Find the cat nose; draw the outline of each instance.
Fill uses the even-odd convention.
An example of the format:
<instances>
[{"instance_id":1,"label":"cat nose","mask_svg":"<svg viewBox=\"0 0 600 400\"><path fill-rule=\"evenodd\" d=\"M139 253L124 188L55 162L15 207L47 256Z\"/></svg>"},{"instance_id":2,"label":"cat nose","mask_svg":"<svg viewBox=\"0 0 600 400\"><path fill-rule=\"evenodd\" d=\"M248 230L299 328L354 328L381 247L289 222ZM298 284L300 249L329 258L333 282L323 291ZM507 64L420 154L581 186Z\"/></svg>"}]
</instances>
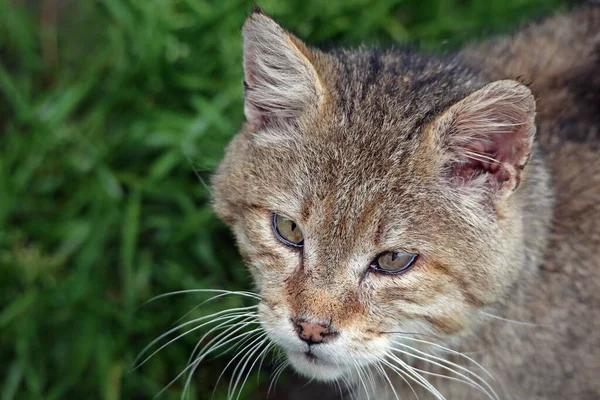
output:
<instances>
[{"instance_id":1,"label":"cat nose","mask_svg":"<svg viewBox=\"0 0 600 400\"><path fill-rule=\"evenodd\" d=\"M318 344L332 339L338 335L338 332L332 330L331 327L323 324L315 323L301 319L299 320L292 320L299 338L310 345L314 344Z\"/></svg>"}]
</instances>

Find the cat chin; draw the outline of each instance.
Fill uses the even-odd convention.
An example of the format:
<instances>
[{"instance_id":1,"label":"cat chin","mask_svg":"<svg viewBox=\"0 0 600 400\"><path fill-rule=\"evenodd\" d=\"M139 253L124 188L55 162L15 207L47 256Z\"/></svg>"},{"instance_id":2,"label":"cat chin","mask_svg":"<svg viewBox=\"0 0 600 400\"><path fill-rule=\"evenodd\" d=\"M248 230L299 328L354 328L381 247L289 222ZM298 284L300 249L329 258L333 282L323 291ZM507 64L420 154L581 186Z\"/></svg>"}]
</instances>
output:
<instances>
[{"instance_id":1,"label":"cat chin","mask_svg":"<svg viewBox=\"0 0 600 400\"><path fill-rule=\"evenodd\" d=\"M314 379L319 381L328 382L334 381L339 379L344 375L346 371L338 366L319 360L312 360L307 358L304 353L288 353L288 357L290 362L296 372L310 379Z\"/></svg>"}]
</instances>

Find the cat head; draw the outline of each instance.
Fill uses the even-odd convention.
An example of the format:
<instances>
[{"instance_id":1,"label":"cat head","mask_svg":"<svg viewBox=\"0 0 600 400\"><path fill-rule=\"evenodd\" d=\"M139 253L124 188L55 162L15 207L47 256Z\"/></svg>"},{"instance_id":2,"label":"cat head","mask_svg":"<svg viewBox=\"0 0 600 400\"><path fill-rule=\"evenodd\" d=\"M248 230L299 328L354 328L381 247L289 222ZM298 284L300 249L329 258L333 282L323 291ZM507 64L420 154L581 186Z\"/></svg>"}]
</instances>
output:
<instances>
[{"instance_id":1,"label":"cat head","mask_svg":"<svg viewBox=\"0 0 600 400\"><path fill-rule=\"evenodd\" d=\"M406 335L419 333L450 341L467 336L479 322L478 311L502 299L518 276L524 260L522 211L519 201L519 183L527 178L527 166L535 130L535 102L529 88L515 81L488 82L454 60L440 60L404 52L383 52L367 50L324 52L309 48L261 12L253 13L244 24L245 124L228 148L213 182L214 206L218 214L232 229L261 296L260 319L270 338L284 348L294 368L307 376L325 380L337 379L355 368L382 360Z\"/></svg>"}]
</instances>

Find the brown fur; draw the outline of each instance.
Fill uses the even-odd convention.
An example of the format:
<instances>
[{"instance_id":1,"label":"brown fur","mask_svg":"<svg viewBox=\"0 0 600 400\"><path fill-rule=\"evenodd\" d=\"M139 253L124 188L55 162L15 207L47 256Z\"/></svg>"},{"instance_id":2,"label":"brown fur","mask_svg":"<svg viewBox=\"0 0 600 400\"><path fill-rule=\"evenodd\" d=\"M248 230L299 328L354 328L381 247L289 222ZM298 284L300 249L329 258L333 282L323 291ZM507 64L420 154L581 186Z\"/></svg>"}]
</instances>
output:
<instances>
[{"instance_id":1,"label":"brown fur","mask_svg":"<svg viewBox=\"0 0 600 400\"><path fill-rule=\"evenodd\" d=\"M314 350L323 359L339 357L365 359L383 349L391 331L418 329L445 345L470 353L495 376L497 393L505 399L600 399L600 291L600 231L599 76L600 10L592 7L534 25L509 38L493 40L443 60L404 52L382 52L366 49L326 53L308 48L261 13L252 14L244 28L247 83L247 122L232 142L213 182L215 211L232 227L265 304L260 316L271 338L291 352L301 347L289 326L289 319L305 319L324 324L344 335L343 346L338 338ZM418 261L403 275L381 275L367 268L376 255L389 250L420 253ZM272 212L293 219L303 230L306 244L301 250L281 245L271 231ZM483 398L481 393L461 383L430 377L430 381L449 399ZM468 153L474 149L497 157L498 170L489 170L494 163L473 161ZM280 51L285 62L296 59L298 79L281 76ZM501 79L529 80L537 101L537 141L533 144L535 105L531 92L522 85ZM414 396L405 381L390 376L401 399ZM381 381L376 398L394 398L389 385ZM277 98L287 91L276 85L292 85L293 98ZM265 47L271 40L281 44L282 49ZM443 373L425 362L420 368ZM513 321L490 317L490 313Z\"/></svg>"}]
</instances>

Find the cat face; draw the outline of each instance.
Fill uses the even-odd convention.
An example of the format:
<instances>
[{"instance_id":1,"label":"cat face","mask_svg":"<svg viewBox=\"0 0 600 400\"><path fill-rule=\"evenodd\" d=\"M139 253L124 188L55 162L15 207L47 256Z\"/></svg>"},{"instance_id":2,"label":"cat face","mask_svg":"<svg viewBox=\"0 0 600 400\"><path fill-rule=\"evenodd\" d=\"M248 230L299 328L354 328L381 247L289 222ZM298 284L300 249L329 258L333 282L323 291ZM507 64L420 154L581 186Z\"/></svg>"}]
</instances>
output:
<instances>
[{"instance_id":1,"label":"cat face","mask_svg":"<svg viewBox=\"0 0 600 400\"><path fill-rule=\"evenodd\" d=\"M296 371L321 380L339 379L366 365L376 365L416 334L434 337L436 341L450 342L467 336L479 323L478 312L505 296L523 264L522 229L517 188L528 172L522 172L529 158L534 132L534 101L529 89L514 81L500 81L485 85L481 78L451 61L445 63L408 54L391 54L368 51L325 53L309 49L263 14L254 13L244 26L245 105L246 123L230 145L213 182L215 210L231 226L261 296L260 321L272 340L284 349Z\"/></svg>"}]
</instances>

